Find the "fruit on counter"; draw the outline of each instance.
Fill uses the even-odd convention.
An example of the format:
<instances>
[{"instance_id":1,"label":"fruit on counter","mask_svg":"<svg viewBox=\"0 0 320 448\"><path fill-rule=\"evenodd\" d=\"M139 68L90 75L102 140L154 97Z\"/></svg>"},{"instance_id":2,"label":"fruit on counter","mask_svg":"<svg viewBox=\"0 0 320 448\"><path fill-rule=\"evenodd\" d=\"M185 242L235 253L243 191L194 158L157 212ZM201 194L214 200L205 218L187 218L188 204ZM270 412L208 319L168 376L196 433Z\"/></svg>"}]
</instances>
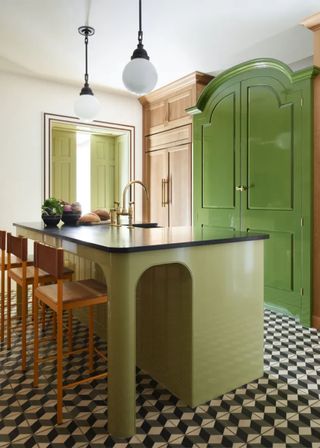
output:
<instances>
[{"instance_id":1,"label":"fruit on counter","mask_svg":"<svg viewBox=\"0 0 320 448\"><path fill-rule=\"evenodd\" d=\"M82 223L99 222L101 221L99 216L95 213L94 213L91 212L84 215L79 218L79 222Z\"/></svg>"},{"instance_id":2,"label":"fruit on counter","mask_svg":"<svg viewBox=\"0 0 320 448\"><path fill-rule=\"evenodd\" d=\"M68 213L70 213L81 214L82 208L81 209L81 204L78 202L68 203L70 202L65 201L61 201L61 202L63 205L63 212Z\"/></svg>"},{"instance_id":3,"label":"fruit on counter","mask_svg":"<svg viewBox=\"0 0 320 448\"><path fill-rule=\"evenodd\" d=\"M110 219L110 215L109 211L105 208L99 208L93 211L93 213L94 213L100 217L101 221L106 221Z\"/></svg>"},{"instance_id":4,"label":"fruit on counter","mask_svg":"<svg viewBox=\"0 0 320 448\"><path fill-rule=\"evenodd\" d=\"M73 202L71 205L73 213L81 213L82 210L81 205L79 202Z\"/></svg>"},{"instance_id":5,"label":"fruit on counter","mask_svg":"<svg viewBox=\"0 0 320 448\"><path fill-rule=\"evenodd\" d=\"M71 204L64 204L63 207L63 212L72 212L72 208Z\"/></svg>"}]
</instances>

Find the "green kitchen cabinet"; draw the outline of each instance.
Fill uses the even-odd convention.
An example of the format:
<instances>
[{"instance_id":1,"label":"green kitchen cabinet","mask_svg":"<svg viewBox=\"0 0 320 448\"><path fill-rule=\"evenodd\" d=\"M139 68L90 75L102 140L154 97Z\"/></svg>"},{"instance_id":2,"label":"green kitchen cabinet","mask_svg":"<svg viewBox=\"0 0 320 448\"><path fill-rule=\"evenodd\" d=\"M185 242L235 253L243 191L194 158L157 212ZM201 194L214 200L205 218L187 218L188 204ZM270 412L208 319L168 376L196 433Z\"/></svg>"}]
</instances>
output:
<instances>
[{"instance_id":1,"label":"green kitchen cabinet","mask_svg":"<svg viewBox=\"0 0 320 448\"><path fill-rule=\"evenodd\" d=\"M310 325L312 293L312 258L312 202L313 116L312 111L313 77L319 73L313 68L295 72L280 61L268 59L258 59L241 64L226 71L210 82L201 95L195 108L189 109L194 115L194 158L193 162L194 194L194 225L252 232L266 232L271 238L265 242L265 302L268 307L295 315L304 325Z\"/></svg>"}]
</instances>

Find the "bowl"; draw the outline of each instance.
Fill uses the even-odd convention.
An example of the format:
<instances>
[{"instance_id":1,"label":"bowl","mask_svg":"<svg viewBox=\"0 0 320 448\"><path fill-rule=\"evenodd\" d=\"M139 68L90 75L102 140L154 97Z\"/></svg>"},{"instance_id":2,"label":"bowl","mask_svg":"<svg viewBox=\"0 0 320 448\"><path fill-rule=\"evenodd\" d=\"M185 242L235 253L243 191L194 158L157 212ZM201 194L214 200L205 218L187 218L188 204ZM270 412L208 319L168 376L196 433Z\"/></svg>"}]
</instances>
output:
<instances>
[{"instance_id":1,"label":"bowl","mask_svg":"<svg viewBox=\"0 0 320 448\"><path fill-rule=\"evenodd\" d=\"M81 213L65 212L63 212L61 219L64 223L66 225L76 225L81 215Z\"/></svg>"},{"instance_id":2,"label":"bowl","mask_svg":"<svg viewBox=\"0 0 320 448\"><path fill-rule=\"evenodd\" d=\"M42 219L44 223L47 227L49 227L58 226L56 225L60 222L61 216L62 215L42 215Z\"/></svg>"}]
</instances>

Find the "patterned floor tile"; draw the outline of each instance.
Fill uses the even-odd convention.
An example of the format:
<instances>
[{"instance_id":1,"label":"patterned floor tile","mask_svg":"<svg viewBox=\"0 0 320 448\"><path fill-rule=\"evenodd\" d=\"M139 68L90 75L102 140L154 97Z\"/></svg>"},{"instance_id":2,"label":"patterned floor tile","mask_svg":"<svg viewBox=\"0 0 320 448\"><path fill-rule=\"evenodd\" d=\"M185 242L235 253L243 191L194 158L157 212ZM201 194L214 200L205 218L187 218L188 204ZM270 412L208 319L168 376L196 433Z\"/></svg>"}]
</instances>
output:
<instances>
[{"instance_id":1,"label":"patterned floor tile","mask_svg":"<svg viewBox=\"0 0 320 448\"><path fill-rule=\"evenodd\" d=\"M12 350L8 350L3 346L0 355L0 447L77 447L148 447L152 448L177 447L230 447L236 448L270 446L274 448L307 446L320 448L320 338L317 330L304 328L294 318L265 310L265 374L260 378L195 408L188 407L163 386L150 377L147 373L137 369L137 399L136 403L137 434L129 439L114 439L108 434L107 381L103 380L81 385L74 389L66 391L64 398L64 424L56 425L56 368L54 362L42 365L39 388L33 388L32 355L32 344L28 344L28 371L21 374L21 340L19 327L13 334ZM83 353L66 358L64 363L71 382L86 372L86 359ZM74 347L78 348L87 343L87 328L74 318L73 323ZM55 346L51 340L41 348L43 355L55 354ZM46 336L52 335L52 322L48 314ZM96 338L100 351L106 351L106 343ZM97 369L105 369L105 365L96 357ZM31 326L27 331L31 338L32 332Z\"/></svg>"},{"instance_id":2,"label":"patterned floor tile","mask_svg":"<svg viewBox=\"0 0 320 448\"><path fill-rule=\"evenodd\" d=\"M218 421L217 423L213 425L200 428L186 435L182 439L182 447L191 447L196 445L198 447L239 447L243 445L243 441L228 428L223 425L220 425Z\"/></svg>"}]
</instances>

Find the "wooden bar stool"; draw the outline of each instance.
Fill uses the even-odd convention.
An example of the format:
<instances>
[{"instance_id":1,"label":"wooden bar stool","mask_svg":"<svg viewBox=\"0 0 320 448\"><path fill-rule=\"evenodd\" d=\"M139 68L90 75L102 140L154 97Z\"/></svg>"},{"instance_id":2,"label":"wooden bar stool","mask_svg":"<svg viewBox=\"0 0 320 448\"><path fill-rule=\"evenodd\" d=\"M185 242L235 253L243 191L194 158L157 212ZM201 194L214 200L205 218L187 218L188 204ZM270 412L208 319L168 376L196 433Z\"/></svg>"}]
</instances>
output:
<instances>
[{"instance_id":1,"label":"wooden bar stool","mask_svg":"<svg viewBox=\"0 0 320 448\"><path fill-rule=\"evenodd\" d=\"M6 307L5 298L5 273L8 267L8 262L7 257L5 252L6 248L6 236L7 232L3 230L0 230L0 274L1 278L0 283L1 284L0 291L1 296L0 305L0 340L1 344L4 340L5 324L5 311ZM11 268L21 267L21 261L16 258L15 256L11 256ZM28 267L33 265L33 261L28 259L27 263Z\"/></svg>"},{"instance_id":2,"label":"wooden bar stool","mask_svg":"<svg viewBox=\"0 0 320 448\"><path fill-rule=\"evenodd\" d=\"M88 350L88 367L89 373L93 373L94 337L94 323L93 306L99 304L106 303L108 300L106 286L103 284L93 279L68 282L64 282L63 272L64 258L64 253L63 249L58 249L35 242L34 245L34 263L35 267L34 288L34 386L37 387L39 379L39 342L38 319L38 302L46 304L57 316L57 348L56 352L57 372L57 421L59 425L63 420L62 406L63 408L63 389L72 388L83 383L102 378L108 376L107 372L93 375L75 382L67 384L63 384L63 356L72 354L72 352L63 353L63 311L68 310L79 309L85 307L88 309L89 317L89 341L86 350ZM57 283L51 285L39 286L39 277L41 270L48 272L56 279Z\"/></svg>"},{"instance_id":3,"label":"wooden bar stool","mask_svg":"<svg viewBox=\"0 0 320 448\"><path fill-rule=\"evenodd\" d=\"M26 343L27 321L27 289L28 285L33 285L35 270L33 266L27 266L28 252L28 242L27 238L13 236L9 233L7 233L7 348L11 349L11 337L12 333L11 318L11 280L15 281L20 286L22 291L21 296L21 343L22 365L22 371L26 371ZM38 280L41 284L45 284L54 282L55 278L45 271L38 271ZM73 271L67 268L63 267L63 278L71 281L72 277ZM14 267L11 262L12 256L16 257L21 265L22 266Z\"/></svg>"}]
</instances>

